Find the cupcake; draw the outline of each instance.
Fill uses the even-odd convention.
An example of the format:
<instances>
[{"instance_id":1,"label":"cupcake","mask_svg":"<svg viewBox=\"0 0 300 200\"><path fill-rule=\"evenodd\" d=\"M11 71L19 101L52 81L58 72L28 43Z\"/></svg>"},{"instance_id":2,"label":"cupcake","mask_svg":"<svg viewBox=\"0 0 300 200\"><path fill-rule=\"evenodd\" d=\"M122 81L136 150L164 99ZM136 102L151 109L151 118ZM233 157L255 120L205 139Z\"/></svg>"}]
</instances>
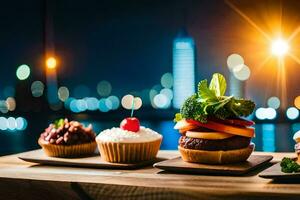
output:
<instances>
[{"instance_id":1,"label":"cupcake","mask_svg":"<svg viewBox=\"0 0 300 200\"><path fill-rule=\"evenodd\" d=\"M148 128L141 126L137 118L131 117L132 118L127 118L122 121L120 127L116 127L102 131L96 138L96 140L102 159L109 162L118 163L135 163L143 161L151 160L155 159L160 146L162 140L162 136L156 132Z\"/></svg>"},{"instance_id":2,"label":"cupcake","mask_svg":"<svg viewBox=\"0 0 300 200\"><path fill-rule=\"evenodd\" d=\"M83 156L92 155L95 151L97 145L95 141L95 134L92 129L91 123L88 127L85 127L80 123L76 121L68 121L68 119L61 119L54 122L50 124L40 136L38 143L42 148L47 156L54 157L79 157Z\"/></svg>"}]
</instances>

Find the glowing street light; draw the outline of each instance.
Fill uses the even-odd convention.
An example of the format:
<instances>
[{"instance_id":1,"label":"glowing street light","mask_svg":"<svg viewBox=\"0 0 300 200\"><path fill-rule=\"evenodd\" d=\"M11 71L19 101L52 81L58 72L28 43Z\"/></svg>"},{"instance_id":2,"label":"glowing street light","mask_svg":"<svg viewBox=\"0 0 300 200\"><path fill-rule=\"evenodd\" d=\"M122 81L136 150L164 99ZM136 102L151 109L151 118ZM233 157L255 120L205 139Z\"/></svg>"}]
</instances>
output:
<instances>
[{"instance_id":1,"label":"glowing street light","mask_svg":"<svg viewBox=\"0 0 300 200\"><path fill-rule=\"evenodd\" d=\"M57 61L55 57L47 57L47 59L45 61L46 69L47 87L47 97L51 108L55 109L59 109L59 107L57 107L57 105L61 105L58 96L57 79L57 75L56 71Z\"/></svg>"},{"instance_id":2,"label":"glowing street light","mask_svg":"<svg viewBox=\"0 0 300 200\"><path fill-rule=\"evenodd\" d=\"M21 65L17 68L16 75L19 80L24 80L28 78L30 74L30 69L28 65L23 64Z\"/></svg>"},{"instance_id":3,"label":"glowing street light","mask_svg":"<svg viewBox=\"0 0 300 200\"><path fill-rule=\"evenodd\" d=\"M53 57L49 57L46 61L46 65L49 69L53 69L56 68L57 62L55 58Z\"/></svg>"},{"instance_id":4,"label":"glowing street light","mask_svg":"<svg viewBox=\"0 0 300 200\"><path fill-rule=\"evenodd\" d=\"M280 102L283 108L286 107L287 101L287 93L286 89L287 79L285 61L286 57L293 60L298 64L300 64L300 60L299 56L295 54L295 50L294 52L290 50L291 48L290 46L300 34L300 29L298 25L288 36L285 31L284 33L285 39L280 37L284 35L280 31L286 29L282 26L283 24L281 19L283 19L282 4L280 4L280 9L272 11L272 15L276 16L277 19L272 20L268 20L267 25L264 20L262 24L266 24L268 28L272 28L272 33L276 33L279 37L275 38L272 38L272 35L270 35L250 16L245 13L237 6L232 2L234 1L226 0L224 2L243 19L253 28L259 33L261 34L263 40L256 38L252 38L259 44L265 44L267 41L269 45L268 52L272 55L268 55L263 61L259 63L258 70L264 69L263 68L269 61L273 61L277 58L277 67L276 69L279 75L277 78L277 82L281 89L281 97L280 95L281 102ZM265 70L265 73L272 74L267 70ZM275 59L270 59L274 56ZM261 9L265 9L264 7ZM264 19L264 17L261 18Z\"/></svg>"},{"instance_id":5,"label":"glowing street light","mask_svg":"<svg viewBox=\"0 0 300 200\"><path fill-rule=\"evenodd\" d=\"M288 51L289 50L289 46L287 42L287 41L284 40L279 38L279 39L276 40L272 42L271 50L272 54L273 54L277 56L281 56L285 55Z\"/></svg>"}]
</instances>

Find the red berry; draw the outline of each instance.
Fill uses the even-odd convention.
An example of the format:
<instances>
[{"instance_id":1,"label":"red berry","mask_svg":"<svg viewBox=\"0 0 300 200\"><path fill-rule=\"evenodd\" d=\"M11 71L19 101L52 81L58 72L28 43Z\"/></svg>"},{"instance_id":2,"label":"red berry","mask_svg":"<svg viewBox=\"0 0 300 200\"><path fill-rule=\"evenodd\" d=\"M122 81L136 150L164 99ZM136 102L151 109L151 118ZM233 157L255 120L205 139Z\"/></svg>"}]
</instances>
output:
<instances>
[{"instance_id":1,"label":"red berry","mask_svg":"<svg viewBox=\"0 0 300 200\"><path fill-rule=\"evenodd\" d=\"M140 123L138 119L134 117L129 117L131 118L126 118L121 122L120 127L121 129L134 132L138 132L140 128Z\"/></svg>"}]
</instances>

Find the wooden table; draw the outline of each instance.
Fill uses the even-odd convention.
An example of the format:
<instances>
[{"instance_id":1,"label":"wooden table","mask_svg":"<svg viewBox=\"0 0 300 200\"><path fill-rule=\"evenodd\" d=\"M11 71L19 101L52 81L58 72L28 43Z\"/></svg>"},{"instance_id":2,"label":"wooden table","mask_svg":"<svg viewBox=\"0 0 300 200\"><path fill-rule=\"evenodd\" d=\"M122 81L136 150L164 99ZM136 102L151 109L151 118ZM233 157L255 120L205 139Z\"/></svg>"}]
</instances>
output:
<instances>
[{"instance_id":1,"label":"wooden table","mask_svg":"<svg viewBox=\"0 0 300 200\"><path fill-rule=\"evenodd\" d=\"M119 170L97 169L45 166L38 165L22 161L18 159L18 154L0 157L0 199L54 199L260 199L264 196L264 199L300 199L300 183L278 183L258 177L257 173L262 170L253 172L249 175L240 177L226 176L216 176L194 175L172 174L151 167L135 170ZM275 156L272 162L278 162L284 156L294 157L294 153L265 153L255 152L255 154L266 154ZM179 155L177 151L159 151L159 157L166 158L173 158Z\"/></svg>"}]
</instances>

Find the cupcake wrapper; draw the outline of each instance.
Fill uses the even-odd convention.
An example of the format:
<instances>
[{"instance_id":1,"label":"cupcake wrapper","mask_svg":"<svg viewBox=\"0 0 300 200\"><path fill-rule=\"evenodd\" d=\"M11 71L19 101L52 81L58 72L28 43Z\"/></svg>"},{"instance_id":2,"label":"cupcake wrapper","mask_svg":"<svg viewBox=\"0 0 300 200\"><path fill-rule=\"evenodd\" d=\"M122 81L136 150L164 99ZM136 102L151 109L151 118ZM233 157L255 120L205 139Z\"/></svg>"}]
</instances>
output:
<instances>
[{"instance_id":1,"label":"cupcake wrapper","mask_svg":"<svg viewBox=\"0 0 300 200\"><path fill-rule=\"evenodd\" d=\"M66 146L68 145L57 145L45 143L39 140L38 142L39 144L42 148L47 156L52 157L79 157L87 155L92 155L95 151L97 146L96 142L85 143L85 144L72 145Z\"/></svg>"},{"instance_id":2,"label":"cupcake wrapper","mask_svg":"<svg viewBox=\"0 0 300 200\"><path fill-rule=\"evenodd\" d=\"M138 143L121 143L107 142L97 141L98 146L101 156L102 159L109 162L118 163L135 163L148 160L152 160L155 158L160 147L161 141L163 139L159 139L152 142Z\"/></svg>"}]
</instances>

